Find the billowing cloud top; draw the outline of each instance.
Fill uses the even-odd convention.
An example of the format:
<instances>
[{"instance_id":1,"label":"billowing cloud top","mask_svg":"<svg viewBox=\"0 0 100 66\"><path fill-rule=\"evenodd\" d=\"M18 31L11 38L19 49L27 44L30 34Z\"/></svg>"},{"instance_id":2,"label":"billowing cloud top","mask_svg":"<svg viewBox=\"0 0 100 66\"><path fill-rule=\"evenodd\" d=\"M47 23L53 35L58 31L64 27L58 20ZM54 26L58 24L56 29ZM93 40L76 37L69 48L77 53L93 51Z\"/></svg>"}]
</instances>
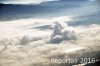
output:
<instances>
[{"instance_id":1,"label":"billowing cloud top","mask_svg":"<svg viewBox=\"0 0 100 66\"><path fill-rule=\"evenodd\" d=\"M57 0L1 0L0 2L6 4L39 4L43 2L52 1L59 1Z\"/></svg>"}]
</instances>

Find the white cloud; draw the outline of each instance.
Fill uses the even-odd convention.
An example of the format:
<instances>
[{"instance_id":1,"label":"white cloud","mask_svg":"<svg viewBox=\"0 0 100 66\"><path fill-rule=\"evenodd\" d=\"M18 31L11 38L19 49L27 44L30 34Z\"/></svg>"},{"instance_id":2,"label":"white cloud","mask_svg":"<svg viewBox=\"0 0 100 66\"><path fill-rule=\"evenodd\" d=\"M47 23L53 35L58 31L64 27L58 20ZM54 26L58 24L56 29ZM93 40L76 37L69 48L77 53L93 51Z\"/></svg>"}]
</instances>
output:
<instances>
[{"instance_id":1,"label":"white cloud","mask_svg":"<svg viewBox=\"0 0 100 66\"><path fill-rule=\"evenodd\" d=\"M75 52L75 50L79 50L81 49L88 48L90 49L84 51L100 51L100 25L91 25L87 27L85 26L72 27L67 25L68 26L63 26L64 23L66 20L67 22L66 17L64 22L64 18L63 17L63 21L59 18L58 18L58 24L55 24L53 29L54 30L43 30L33 28L33 29L28 28L38 24L44 24L42 23L50 24L54 24L57 19L57 18L49 19L44 19L40 20L34 19L29 19L6 22L0 22L0 62L1 66L35 66L33 65L42 66L49 66L47 65L50 61L50 57L53 58L69 58L76 57L82 54L76 55L71 55L71 56L66 54L66 53ZM58 43L60 44L50 42L51 38L51 36L55 39L51 39L55 41L57 40L58 42L58 39L62 39L62 42ZM73 38L72 36L75 36L77 37L77 40L72 40L74 39L67 40L63 38L69 36ZM73 34L73 30L74 30L76 34L74 35ZM55 30L58 34L58 35L54 32L53 31ZM55 25L59 27L56 29ZM64 28L60 28L61 25ZM27 43L22 45L21 43ZM59 21L60 19L62 22L60 22ZM59 28L60 30L59 32L58 29ZM53 37L52 32L54 35ZM68 34L66 34L67 31ZM66 35L67 36L62 36L65 35ZM82 53L84 53L83 50ZM69 22L69 19L68 20ZM65 31L65 34L64 33Z\"/></svg>"},{"instance_id":2,"label":"white cloud","mask_svg":"<svg viewBox=\"0 0 100 66\"><path fill-rule=\"evenodd\" d=\"M6 1L2 1L2 3L9 4L39 4L43 2L52 1L59 1L57 0L8 0Z\"/></svg>"}]
</instances>

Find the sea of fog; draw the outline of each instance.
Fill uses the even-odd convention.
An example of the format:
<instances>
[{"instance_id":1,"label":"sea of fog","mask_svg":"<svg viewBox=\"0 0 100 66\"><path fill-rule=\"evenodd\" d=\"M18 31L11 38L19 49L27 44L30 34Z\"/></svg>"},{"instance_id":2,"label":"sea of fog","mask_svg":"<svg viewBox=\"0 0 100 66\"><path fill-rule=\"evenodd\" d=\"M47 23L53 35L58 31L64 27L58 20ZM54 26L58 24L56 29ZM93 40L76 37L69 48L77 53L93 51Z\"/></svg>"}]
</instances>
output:
<instances>
[{"instance_id":1,"label":"sea of fog","mask_svg":"<svg viewBox=\"0 0 100 66\"><path fill-rule=\"evenodd\" d=\"M53 2L45 2L40 4L34 5L24 5L0 4L2 5L0 12L0 66L51 66L50 63L50 58L67 58L65 59L72 58L91 57L93 57L97 59L100 58L100 14L100 7L99 1L55 1ZM71 66L73 65L67 65L67 63L66 62L65 66ZM64 66L65 65L58 65L60 66ZM52 66L56 66L55 64Z\"/></svg>"}]
</instances>

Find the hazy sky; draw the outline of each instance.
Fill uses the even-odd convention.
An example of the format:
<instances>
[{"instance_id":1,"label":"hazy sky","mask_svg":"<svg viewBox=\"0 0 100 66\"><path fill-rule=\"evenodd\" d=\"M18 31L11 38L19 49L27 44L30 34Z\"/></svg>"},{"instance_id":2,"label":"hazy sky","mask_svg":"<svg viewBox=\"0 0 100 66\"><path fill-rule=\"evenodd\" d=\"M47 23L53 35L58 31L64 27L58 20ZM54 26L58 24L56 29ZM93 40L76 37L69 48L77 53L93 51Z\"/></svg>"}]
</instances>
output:
<instances>
[{"instance_id":1,"label":"hazy sky","mask_svg":"<svg viewBox=\"0 0 100 66\"><path fill-rule=\"evenodd\" d=\"M28 4L33 3L38 4L42 2L51 1L59 1L57 0L0 0L1 3L10 4Z\"/></svg>"}]
</instances>

